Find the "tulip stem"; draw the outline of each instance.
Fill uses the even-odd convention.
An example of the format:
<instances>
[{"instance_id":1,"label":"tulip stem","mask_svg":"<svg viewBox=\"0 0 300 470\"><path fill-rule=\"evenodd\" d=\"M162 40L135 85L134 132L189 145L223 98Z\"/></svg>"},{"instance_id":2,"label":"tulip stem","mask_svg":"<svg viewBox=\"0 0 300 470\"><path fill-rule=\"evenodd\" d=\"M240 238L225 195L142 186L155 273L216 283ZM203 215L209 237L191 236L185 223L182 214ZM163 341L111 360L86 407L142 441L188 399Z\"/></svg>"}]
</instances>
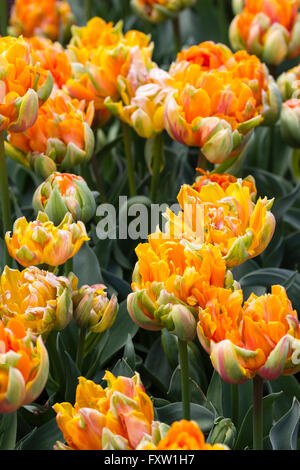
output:
<instances>
[{"instance_id":1,"label":"tulip stem","mask_svg":"<svg viewBox=\"0 0 300 470\"><path fill-rule=\"evenodd\" d=\"M188 361L187 342L179 339L178 340L179 356L181 372L181 385L182 395L183 415L183 419L190 420L190 399L189 382Z\"/></svg>"},{"instance_id":2,"label":"tulip stem","mask_svg":"<svg viewBox=\"0 0 300 470\"><path fill-rule=\"evenodd\" d=\"M163 141L162 132L155 137L153 156L153 162L152 175L150 189L150 198L154 204L156 202L157 190L159 178L159 176L161 168L161 163L163 159Z\"/></svg>"},{"instance_id":3,"label":"tulip stem","mask_svg":"<svg viewBox=\"0 0 300 470\"><path fill-rule=\"evenodd\" d=\"M7 173L5 152L4 143L4 132L3 129L0 133L0 194L0 198L2 202L2 218L3 230L4 238L6 232L11 230L11 213L9 192L8 179ZM7 265L10 266L11 264L11 259L7 250L5 247L5 260Z\"/></svg>"},{"instance_id":4,"label":"tulip stem","mask_svg":"<svg viewBox=\"0 0 300 470\"><path fill-rule=\"evenodd\" d=\"M174 41L175 51L176 54L180 51L181 47L181 34L179 18L177 15L176 17L172 19L172 24Z\"/></svg>"},{"instance_id":5,"label":"tulip stem","mask_svg":"<svg viewBox=\"0 0 300 470\"><path fill-rule=\"evenodd\" d=\"M7 23L8 15L7 4L7 0L0 0L0 32L2 36L7 36Z\"/></svg>"},{"instance_id":6,"label":"tulip stem","mask_svg":"<svg viewBox=\"0 0 300 470\"><path fill-rule=\"evenodd\" d=\"M131 150L131 146L130 129L128 125L124 122L122 122L122 127L124 146L125 154L126 158L128 175L129 187L130 197L134 197L137 194L136 187L135 179L134 170L133 158Z\"/></svg>"},{"instance_id":7,"label":"tulip stem","mask_svg":"<svg viewBox=\"0 0 300 470\"><path fill-rule=\"evenodd\" d=\"M90 19L92 15L91 9L92 5L92 4L91 0L85 0L85 11L86 21L87 23Z\"/></svg>"},{"instance_id":8,"label":"tulip stem","mask_svg":"<svg viewBox=\"0 0 300 470\"><path fill-rule=\"evenodd\" d=\"M76 361L77 366L80 371L81 369L84 356L84 349L86 334L87 329L85 328L81 328L80 331L78 346L77 350Z\"/></svg>"},{"instance_id":9,"label":"tulip stem","mask_svg":"<svg viewBox=\"0 0 300 470\"><path fill-rule=\"evenodd\" d=\"M238 426L239 410L239 393L238 386L234 384L232 384L231 387L231 419L233 423L234 423L236 427Z\"/></svg>"},{"instance_id":10,"label":"tulip stem","mask_svg":"<svg viewBox=\"0 0 300 470\"><path fill-rule=\"evenodd\" d=\"M263 408L262 404L263 394L263 379L258 375L256 375L253 380L253 450L263 450Z\"/></svg>"},{"instance_id":11,"label":"tulip stem","mask_svg":"<svg viewBox=\"0 0 300 470\"><path fill-rule=\"evenodd\" d=\"M73 259L72 257L68 259L65 263L64 267L64 271L66 278L72 271L73 273Z\"/></svg>"}]
</instances>

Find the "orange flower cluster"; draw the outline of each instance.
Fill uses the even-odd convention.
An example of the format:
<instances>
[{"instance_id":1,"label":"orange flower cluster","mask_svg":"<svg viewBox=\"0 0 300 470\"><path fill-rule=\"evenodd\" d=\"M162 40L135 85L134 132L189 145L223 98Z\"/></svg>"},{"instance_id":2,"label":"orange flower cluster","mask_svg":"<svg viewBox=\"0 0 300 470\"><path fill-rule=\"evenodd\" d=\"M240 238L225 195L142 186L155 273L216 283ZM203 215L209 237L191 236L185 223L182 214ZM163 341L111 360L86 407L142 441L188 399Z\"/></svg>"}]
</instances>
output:
<instances>
[{"instance_id":1,"label":"orange flower cluster","mask_svg":"<svg viewBox=\"0 0 300 470\"><path fill-rule=\"evenodd\" d=\"M298 0L245 0L244 9L233 19L229 32L231 43L234 49L245 49L249 52L255 54L268 64L274 65L278 65L287 58L292 58L297 56L300 51L300 42L299 38L300 18L298 10L300 4Z\"/></svg>"},{"instance_id":2,"label":"orange flower cluster","mask_svg":"<svg viewBox=\"0 0 300 470\"><path fill-rule=\"evenodd\" d=\"M11 13L9 33L16 36L23 35L24 37L43 36L53 40L58 40L63 33L68 30L75 20L69 5L67 1L53 0L15 0Z\"/></svg>"}]
</instances>

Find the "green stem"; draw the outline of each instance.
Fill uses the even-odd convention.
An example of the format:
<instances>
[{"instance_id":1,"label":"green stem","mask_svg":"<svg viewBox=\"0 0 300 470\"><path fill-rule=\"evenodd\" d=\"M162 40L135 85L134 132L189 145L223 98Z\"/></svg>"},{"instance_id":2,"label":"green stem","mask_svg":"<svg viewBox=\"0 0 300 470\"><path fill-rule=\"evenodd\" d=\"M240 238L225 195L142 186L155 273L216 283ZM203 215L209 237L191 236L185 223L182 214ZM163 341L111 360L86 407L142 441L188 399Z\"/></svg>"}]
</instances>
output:
<instances>
[{"instance_id":1,"label":"green stem","mask_svg":"<svg viewBox=\"0 0 300 470\"><path fill-rule=\"evenodd\" d=\"M177 54L181 49L181 34L179 18L177 15L176 17L172 19L172 24L174 41L175 53Z\"/></svg>"},{"instance_id":2,"label":"green stem","mask_svg":"<svg viewBox=\"0 0 300 470\"><path fill-rule=\"evenodd\" d=\"M236 427L238 426L239 410L239 390L237 385L233 384L231 386L231 419L233 423L234 423Z\"/></svg>"},{"instance_id":3,"label":"green stem","mask_svg":"<svg viewBox=\"0 0 300 470\"><path fill-rule=\"evenodd\" d=\"M76 359L76 363L78 367L79 370L81 370L83 360L84 356L84 347L86 335L87 328L81 328L80 331L78 346L77 351Z\"/></svg>"},{"instance_id":4,"label":"green stem","mask_svg":"<svg viewBox=\"0 0 300 470\"><path fill-rule=\"evenodd\" d=\"M292 165L292 169L293 175L299 182L300 180L300 149L296 148L294 149L292 149L291 153Z\"/></svg>"},{"instance_id":5,"label":"green stem","mask_svg":"<svg viewBox=\"0 0 300 470\"><path fill-rule=\"evenodd\" d=\"M155 137L155 140L153 150L153 165L151 182L150 189L150 199L155 203L156 201L158 184L159 180L159 176L161 167L161 163L163 158L163 141L162 132Z\"/></svg>"},{"instance_id":6,"label":"green stem","mask_svg":"<svg viewBox=\"0 0 300 470\"><path fill-rule=\"evenodd\" d=\"M7 23L8 17L7 0L0 0L0 31L2 36L7 36Z\"/></svg>"},{"instance_id":7,"label":"green stem","mask_svg":"<svg viewBox=\"0 0 300 470\"><path fill-rule=\"evenodd\" d=\"M190 401L189 382L188 361L187 342L179 339L178 340L179 356L181 372L181 384L182 396L183 414L183 418L190 421Z\"/></svg>"},{"instance_id":8,"label":"green stem","mask_svg":"<svg viewBox=\"0 0 300 470\"><path fill-rule=\"evenodd\" d=\"M65 262L64 267L64 271L66 278L72 271L73 273L73 258L70 258Z\"/></svg>"},{"instance_id":9,"label":"green stem","mask_svg":"<svg viewBox=\"0 0 300 470\"><path fill-rule=\"evenodd\" d=\"M5 152L4 145L4 132L3 129L0 133L0 198L2 202L2 215L3 231L4 237L6 232L11 230L11 213L9 192L8 181ZM11 259L8 253L7 248L5 251L5 257L6 263L9 267L11 264Z\"/></svg>"},{"instance_id":10,"label":"green stem","mask_svg":"<svg viewBox=\"0 0 300 470\"><path fill-rule=\"evenodd\" d=\"M253 450L263 450L263 409L262 405L263 393L263 379L258 375L256 375L253 380Z\"/></svg>"},{"instance_id":11,"label":"green stem","mask_svg":"<svg viewBox=\"0 0 300 470\"><path fill-rule=\"evenodd\" d=\"M129 186L130 197L132 197L136 195L137 194L136 187L134 171L133 156L132 157L131 147L130 128L127 123L122 122L122 126L123 136L125 155L126 157L128 176Z\"/></svg>"},{"instance_id":12,"label":"green stem","mask_svg":"<svg viewBox=\"0 0 300 470\"><path fill-rule=\"evenodd\" d=\"M91 0L85 0L85 9L86 23L90 19L92 15L91 10L92 4Z\"/></svg>"},{"instance_id":13,"label":"green stem","mask_svg":"<svg viewBox=\"0 0 300 470\"><path fill-rule=\"evenodd\" d=\"M274 126L270 126L269 131L269 148L267 166L266 170L272 172L273 160L272 161L273 149L274 131Z\"/></svg>"}]
</instances>

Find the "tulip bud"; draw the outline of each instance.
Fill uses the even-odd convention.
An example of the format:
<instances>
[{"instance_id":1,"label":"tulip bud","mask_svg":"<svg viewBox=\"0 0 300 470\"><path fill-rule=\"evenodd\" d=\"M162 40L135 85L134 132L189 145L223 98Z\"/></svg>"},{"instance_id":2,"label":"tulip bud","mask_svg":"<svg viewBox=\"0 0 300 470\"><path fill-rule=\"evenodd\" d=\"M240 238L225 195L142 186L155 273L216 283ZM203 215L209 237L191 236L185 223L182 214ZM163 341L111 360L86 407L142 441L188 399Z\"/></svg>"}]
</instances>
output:
<instances>
[{"instance_id":1,"label":"tulip bud","mask_svg":"<svg viewBox=\"0 0 300 470\"><path fill-rule=\"evenodd\" d=\"M226 445L230 448L232 448L234 444L236 436L236 429L234 423L228 418L218 417L214 423L214 426L211 431L209 437L209 441L212 445L217 444L222 444Z\"/></svg>"},{"instance_id":2,"label":"tulip bud","mask_svg":"<svg viewBox=\"0 0 300 470\"><path fill-rule=\"evenodd\" d=\"M50 175L47 180L40 185L36 190L33 197L33 206L36 212L41 211L45 212L52 221L57 225L61 222L67 212L70 212L75 221L80 220L86 223L93 217L96 208L95 199L93 194L88 187L84 179L79 176L67 173L63 174L57 172Z\"/></svg>"},{"instance_id":3,"label":"tulip bud","mask_svg":"<svg viewBox=\"0 0 300 470\"><path fill-rule=\"evenodd\" d=\"M131 5L136 14L146 21L153 23L161 23L171 18L174 18L182 10L191 6L195 3L195 0L166 0L163 2L156 0L150 2L146 0L131 0Z\"/></svg>"},{"instance_id":4,"label":"tulip bud","mask_svg":"<svg viewBox=\"0 0 300 470\"><path fill-rule=\"evenodd\" d=\"M232 9L235 15L236 15L242 12L243 8L244 8L245 0L232 0Z\"/></svg>"},{"instance_id":5,"label":"tulip bud","mask_svg":"<svg viewBox=\"0 0 300 470\"><path fill-rule=\"evenodd\" d=\"M118 310L118 306L117 297L113 294L110 300L109 300L105 291L106 287L100 283L92 286L85 285L74 291L72 296L74 311L73 315L77 324L80 328L86 328L95 333L101 333L111 327L115 320Z\"/></svg>"},{"instance_id":6,"label":"tulip bud","mask_svg":"<svg viewBox=\"0 0 300 470\"><path fill-rule=\"evenodd\" d=\"M292 147L299 148L300 146L300 99L291 99L283 103L282 110L280 120L280 127L282 136L286 143Z\"/></svg>"},{"instance_id":7,"label":"tulip bud","mask_svg":"<svg viewBox=\"0 0 300 470\"><path fill-rule=\"evenodd\" d=\"M265 42L262 54L262 60L269 64L275 65L279 65L286 57L288 53L288 45L289 37L288 33L285 28L278 24L274 24L268 31L265 37Z\"/></svg>"}]
</instances>

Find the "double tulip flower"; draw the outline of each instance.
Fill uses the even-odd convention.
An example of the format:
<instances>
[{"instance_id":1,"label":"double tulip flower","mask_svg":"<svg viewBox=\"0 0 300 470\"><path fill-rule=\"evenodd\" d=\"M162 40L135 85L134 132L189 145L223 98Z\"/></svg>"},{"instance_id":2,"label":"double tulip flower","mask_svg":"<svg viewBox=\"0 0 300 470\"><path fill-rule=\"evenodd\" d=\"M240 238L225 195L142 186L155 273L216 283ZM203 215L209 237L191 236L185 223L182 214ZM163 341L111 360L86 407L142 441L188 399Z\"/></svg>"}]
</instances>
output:
<instances>
[{"instance_id":1,"label":"double tulip flower","mask_svg":"<svg viewBox=\"0 0 300 470\"><path fill-rule=\"evenodd\" d=\"M279 65L284 59L296 57L300 51L300 42L299 38L300 26L300 17L298 13L299 4L299 0L246 0L243 2L236 2L236 10L238 14L233 20L230 27L229 34L232 47L236 50L241 49L245 49L250 53L256 55L269 65Z\"/></svg>"},{"instance_id":2,"label":"double tulip flower","mask_svg":"<svg viewBox=\"0 0 300 470\"><path fill-rule=\"evenodd\" d=\"M46 178L52 173L58 170L67 170L91 158L94 147L94 135L90 126L93 120L94 112L93 102L89 103L71 98L67 93L62 90L56 89L43 106L40 107L36 120L31 127L21 133L16 133L11 129L8 136L8 141L5 145L7 155L15 161L33 169L37 173Z\"/></svg>"},{"instance_id":3,"label":"double tulip flower","mask_svg":"<svg viewBox=\"0 0 300 470\"><path fill-rule=\"evenodd\" d=\"M24 132L34 124L38 116L39 106L45 102L49 96L51 92L53 84L53 79L51 73L37 65L32 65L32 63L29 46L22 38L14 38L9 36L0 38L0 130L4 130L15 133Z\"/></svg>"},{"instance_id":4,"label":"double tulip flower","mask_svg":"<svg viewBox=\"0 0 300 470\"><path fill-rule=\"evenodd\" d=\"M227 158L233 157L239 154L245 145L252 129L261 124L266 125L273 124L278 119L281 106L281 97L274 79L269 74L265 66L258 58L243 51L234 54L224 45L208 41L180 52L176 60L171 66L169 71L175 82L173 86L173 93L169 94L165 102L164 111L164 120L165 128L172 138L186 145L199 147L203 155L212 163L221 163Z\"/></svg>"}]
</instances>

